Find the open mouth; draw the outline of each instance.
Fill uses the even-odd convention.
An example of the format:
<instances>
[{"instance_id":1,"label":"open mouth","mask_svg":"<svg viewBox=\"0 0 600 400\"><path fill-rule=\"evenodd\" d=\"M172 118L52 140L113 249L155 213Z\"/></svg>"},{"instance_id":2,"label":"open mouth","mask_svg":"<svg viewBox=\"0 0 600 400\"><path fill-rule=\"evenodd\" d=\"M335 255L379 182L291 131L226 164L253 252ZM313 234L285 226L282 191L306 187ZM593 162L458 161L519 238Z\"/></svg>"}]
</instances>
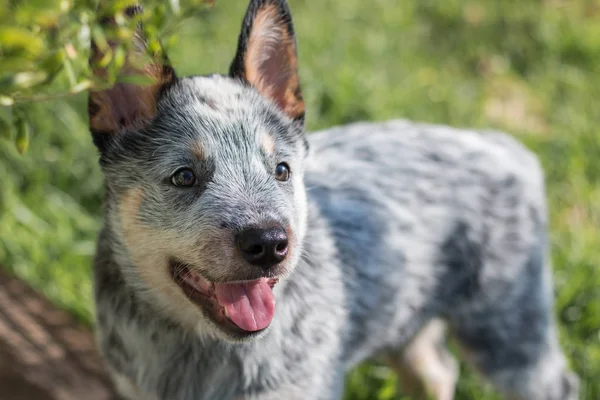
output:
<instances>
[{"instance_id":1,"label":"open mouth","mask_svg":"<svg viewBox=\"0 0 600 400\"><path fill-rule=\"evenodd\" d=\"M273 319L275 308L275 301L272 289L277 282L279 278L264 278L248 281L221 283L211 282L185 264L177 261L172 261L170 265L171 275L174 281L191 301L197 305L216 323L221 327L237 334L247 335L259 332L267 328Z\"/></svg>"}]
</instances>

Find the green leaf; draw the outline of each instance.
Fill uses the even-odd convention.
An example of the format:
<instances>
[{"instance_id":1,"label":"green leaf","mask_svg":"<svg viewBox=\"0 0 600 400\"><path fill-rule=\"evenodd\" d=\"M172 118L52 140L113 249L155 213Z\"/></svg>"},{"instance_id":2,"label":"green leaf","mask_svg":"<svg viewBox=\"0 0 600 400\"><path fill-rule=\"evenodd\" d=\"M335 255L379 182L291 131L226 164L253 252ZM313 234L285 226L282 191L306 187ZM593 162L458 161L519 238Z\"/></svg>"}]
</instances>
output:
<instances>
[{"instance_id":1,"label":"green leaf","mask_svg":"<svg viewBox=\"0 0 600 400\"><path fill-rule=\"evenodd\" d=\"M28 147L30 138L30 127L27 121L22 117L18 117L15 123L16 132L15 143L17 150L21 155L25 153Z\"/></svg>"},{"instance_id":2,"label":"green leaf","mask_svg":"<svg viewBox=\"0 0 600 400\"><path fill-rule=\"evenodd\" d=\"M63 63L64 69L67 75L67 77L71 86L74 86L76 83L76 77L74 69L71 61L68 57L64 57L63 59Z\"/></svg>"},{"instance_id":3,"label":"green leaf","mask_svg":"<svg viewBox=\"0 0 600 400\"><path fill-rule=\"evenodd\" d=\"M40 36L33 33L29 30L23 27L5 26L0 28L0 42L4 52L9 54L13 52L24 51L28 53L32 56L38 55L44 48L43 41Z\"/></svg>"}]
</instances>

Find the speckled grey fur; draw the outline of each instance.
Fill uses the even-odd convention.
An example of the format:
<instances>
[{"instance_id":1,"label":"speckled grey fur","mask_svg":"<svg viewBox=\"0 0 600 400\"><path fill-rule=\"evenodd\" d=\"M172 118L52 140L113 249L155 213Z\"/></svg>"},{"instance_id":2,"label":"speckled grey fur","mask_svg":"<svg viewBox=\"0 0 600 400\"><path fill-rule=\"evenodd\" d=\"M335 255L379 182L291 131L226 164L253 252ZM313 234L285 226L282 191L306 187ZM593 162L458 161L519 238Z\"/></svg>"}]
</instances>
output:
<instances>
[{"instance_id":1,"label":"speckled grey fur","mask_svg":"<svg viewBox=\"0 0 600 400\"><path fill-rule=\"evenodd\" d=\"M552 308L552 284L547 241L547 212L542 171L536 157L515 140L501 133L470 131L398 120L382 123L359 123L308 134L308 154L301 123L289 119L255 90L227 76L181 78L165 89L158 103L158 116L149 128L110 139L102 146L101 161L107 184L106 216L94 268L98 343L122 393L132 398L169 400L294 399L328 400L341 399L344 373L358 363L381 354L401 356L403 349L433 317L445 320L471 363L508 397L532 400L571 400L577 397L577 378L569 372L559 346ZM121 200L133 186L143 188L137 221L149 229L186 240L272 220L291 224L297 238L295 257L286 266L285 276L274 290L277 301L275 319L263 335L240 342L227 337L201 317L190 326L175 311L197 307L192 304L172 304L172 299L140 278L123 233ZM218 261L228 243L199 255L201 272L214 281L256 278L257 272L244 265ZM178 166L192 164L205 184L191 192L169 187L164 181ZM294 178L286 187L275 181L270 172L279 159L289 163ZM275 155L265 155L260 145L260 134L274 135ZM206 159L198 161L190 150L194 141L202 144Z\"/></svg>"}]
</instances>

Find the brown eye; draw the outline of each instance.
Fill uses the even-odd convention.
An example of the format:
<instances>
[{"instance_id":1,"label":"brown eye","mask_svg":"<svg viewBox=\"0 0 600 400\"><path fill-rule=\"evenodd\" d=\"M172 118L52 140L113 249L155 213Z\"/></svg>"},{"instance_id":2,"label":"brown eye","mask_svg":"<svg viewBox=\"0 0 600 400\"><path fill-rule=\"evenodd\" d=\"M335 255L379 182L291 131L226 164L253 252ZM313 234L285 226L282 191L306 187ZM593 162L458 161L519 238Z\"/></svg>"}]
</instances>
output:
<instances>
[{"instance_id":1,"label":"brown eye","mask_svg":"<svg viewBox=\"0 0 600 400\"><path fill-rule=\"evenodd\" d=\"M275 178L280 181L287 181L289 178L290 173L289 166L285 163L281 163L276 166L275 173Z\"/></svg>"},{"instance_id":2,"label":"brown eye","mask_svg":"<svg viewBox=\"0 0 600 400\"><path fill-rule=\"evenodd\" d=\"M176 186L181 187L188 187L193 186L196 182L196 178L194 172L187 168L182 168L175 172L171 179L171 183Z\"/></svg>"}]
</instances>

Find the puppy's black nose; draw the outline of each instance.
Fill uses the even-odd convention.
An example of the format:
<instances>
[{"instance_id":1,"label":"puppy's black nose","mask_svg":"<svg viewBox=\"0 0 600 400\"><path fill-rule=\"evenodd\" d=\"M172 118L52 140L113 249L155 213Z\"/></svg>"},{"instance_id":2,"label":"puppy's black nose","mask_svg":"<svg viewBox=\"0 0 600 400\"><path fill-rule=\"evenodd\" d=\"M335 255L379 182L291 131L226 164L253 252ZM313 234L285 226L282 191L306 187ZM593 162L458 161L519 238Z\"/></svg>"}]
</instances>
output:
<instances>
[{"instance_id":1,"label":"puppy's black nose","mask_svg":"<svg viewBox=\"0 0 600 400\"><path fill-rule=\"evenodd\" d=\"M259 229L252 228L244 230L237 235L237 240L238 246L244 258L251 264L267 269L284 260L288 253L288 237L286 231L281 227L273 227L275 228Z\"/></svg>"}]
</instances>

